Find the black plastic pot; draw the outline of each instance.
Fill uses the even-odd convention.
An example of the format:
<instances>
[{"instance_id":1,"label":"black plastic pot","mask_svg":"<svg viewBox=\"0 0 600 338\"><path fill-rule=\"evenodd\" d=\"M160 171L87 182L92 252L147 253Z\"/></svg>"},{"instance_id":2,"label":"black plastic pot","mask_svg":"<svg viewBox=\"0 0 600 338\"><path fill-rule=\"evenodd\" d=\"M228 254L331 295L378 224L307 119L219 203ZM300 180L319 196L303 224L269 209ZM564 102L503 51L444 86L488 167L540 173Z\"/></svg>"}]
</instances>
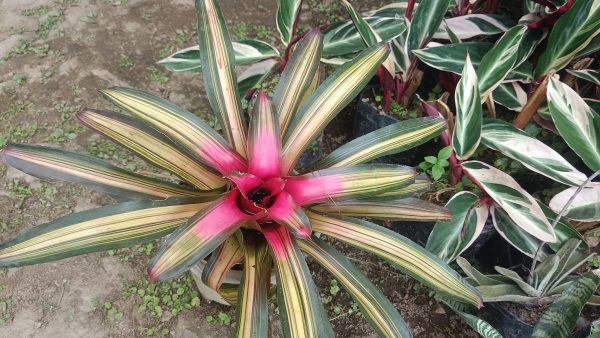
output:
<instances>
[{"instance_id":1,"label":"black plastic pot","mask_svg":"<svg viewBox=\"0 0 600 338\"><path fill-rule=\"evenodd\" d=\"M503 307L501 302L497 303L486 303L479 315L482 319L488 322L492 326L505 338L530 338L533 332L533 326L521 320L514 314ZM568 337L572 338L584 338L589 336L591 331L591 326L588 325L577 330Z\"/></svg>"}]
</instances>

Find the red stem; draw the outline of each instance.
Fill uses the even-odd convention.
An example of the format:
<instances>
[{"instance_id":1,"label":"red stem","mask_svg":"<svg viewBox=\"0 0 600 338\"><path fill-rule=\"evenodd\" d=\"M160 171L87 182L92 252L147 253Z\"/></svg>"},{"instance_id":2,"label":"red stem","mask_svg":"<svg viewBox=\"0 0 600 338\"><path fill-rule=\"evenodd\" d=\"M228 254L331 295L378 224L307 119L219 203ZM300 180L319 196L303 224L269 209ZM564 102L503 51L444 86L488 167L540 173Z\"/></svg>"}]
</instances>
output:
<instances>
[{"instance_id":1,"label":"red stem","mask_svg":"<svg viewBox=\"0 0 600 338\"><path fill-rule=\"evenodd\" d=\"M570 8L575 4L575 0L570 0L554 12L533 23L528 25L528 28L533 29L544 27L552 27L557 20Z\"/></svg>"},{"instance_id":2,"label":"red stem","mask_svg":"<svg viewBox=\"0 0 600 338\"><path fill-rule=\"evenodd\" d=\"M412 20L412 16L414 8L414 7L416 0L409 0L405 14L405 17L410 21Z\"/></svg>"}]
</instances>

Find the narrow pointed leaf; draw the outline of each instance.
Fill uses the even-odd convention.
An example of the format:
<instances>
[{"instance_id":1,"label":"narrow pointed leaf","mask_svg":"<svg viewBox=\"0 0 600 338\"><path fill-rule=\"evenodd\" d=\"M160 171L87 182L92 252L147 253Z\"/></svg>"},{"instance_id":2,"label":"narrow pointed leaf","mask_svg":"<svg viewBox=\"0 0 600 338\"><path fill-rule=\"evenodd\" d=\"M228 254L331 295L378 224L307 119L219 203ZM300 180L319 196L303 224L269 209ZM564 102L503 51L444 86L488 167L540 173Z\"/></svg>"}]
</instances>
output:
<instances>
[{"instance_id":1,"label":"narrow pointed leaf","mask_svg":"<svg viewBox=\"0 0 600 338\"><path fill-rule=\"evenodd\" d=\"M369 222L357 219L346 217L335 218L309 212L309 217L313 226L313 231L330 236L363 250L373 253L388 261L405 273L437 291L446 294L463 302L470 303L477 306L481 306L481 299L477 291L465 281L453 270L437 257L410 240L392 231Z\"/></svg>"},{"instance_id":2,"label":"narrow pointed leaf","mask_svg":"<svg viewBox=\"0 0 600 338\"><path fill-rule=\"evenodd\" d=\"M291 194L297 204L301 205L334 200L352 199L361 197L376 197L381 193L389 190L402 188L414 182L414 178L417 174L413 168L396 165L374 164L368 164L349 167L324 169L300 176L293 176L287 180L285 190Z\"/></svg>"},{"instance_id":3,"label":"narrow pointed leaf","mask_svg":"<svg viewBox=\"0 0 600 338\"><path fill-rule=\"evenodd\" d=\"M281 138L279 130L279 124L272 105L271 101L262 89L258 94L254 107L248 139L248 173L255 175L265 180L275 177L279 177L281 173Z\"/></svg>"},{"instance_id":4,"label":"narrow pointed leaf","mask_svg":"<svg viewBox=\"0 0 600 338\"><path fill-rule=\"evenodd\" d=\"M552 27L548 40L547 46L538 61L535 71L535 77L538 78L551 72L560 70L568 64L578 52L584 49L592 40L596 36L600 33L600 3L596 1L577 1L567 12L560 17Z\"/></svg>"},{"instance_id":5,"label":"narrow pointed leaf","mask_svg":"<svg viewBox=\"0 0 600 338\"><path fill-rule=\"evenodd\" d=\"M233 337L244 338L265 337L269 337L268 292L270 283L269 278L272 263L269 255L268 248L264 240L258 236L247 234L244 239L245 243L244 258L244 273L238 289L238 300L236 306L236 327Z\"/></svg>"},{"instance_id":6,"label":"narrow pointed leaf","mask_svg":"<svg viewBox=\"0 0 600 338\"><path fill-rule=\"evenodd\" d=\"M316 237L311 240L301 241L298 242L300 249L312 257L322 266L330 272L336 278L359 305L361 312L381 337L413 337L409 329L395 307L365 275L353 264L339 252L329 245Z\"/></svg>"},{"instance_id":7,"label":"narrow pointed leaf","mask_svg":"<svg viewBox=\"0 0 600 338\"><path fill-rule=\"evenodd\" d=\"M253 64L247 68L239 75L238 80L238 90L241 97L245 96L247 92L251 89L256 87L260 84L265 80L272 69L276 66L278 62L272 59L267 59Z\"/></svg>"},{"instance_id":8,"label":"narrow pointed leaf","mask_svg":"<svg viewBox=\"0 0 600 338\"><path fill-rule=\"evenodd\" d=\"M576 230L570 222L563 216L556 224L554 229L556 233L558 241L555 243L549 243L548 245L552 250L556 252L560 250L568 241L572 239L578 239L581 243L581 249L586 250L588 246L584 238L580 232ZM550 207L543 204L544 203L538 202L549 222L553 223L558 215L557 213L553 211Z\"/></svg>"},{"instance_id":9,"label":"narrow pointed leaf","mask_svg":"<svg viewBox=\"0 0 600 338\"><path fill-rule=\"evenodd\" d=\"M96 190L124 198L139 199L162 199L173 196L191 196L211 198L215 198L221 193L217 191L200 191L173 183L143 176L117 167L94 157L41 146L13 144L6 147L0 151L0 160L31 175L45 179L67 181L82 184Z\"/></svg>"},{"instance_id":10,"label":"narrow pointed leaf","mask_svg":"<svg viewBox=\"0 0 600 338\"><path fill-rule=\"evenodd\" d=\"M322 213L345 216L358 217L366 217L383 220L406 221L439 221L452 219L452 215L449 210L432 203L415 198L405 198L403 199L380 201L367 201L355 200L323 203L311 207L312 210Z\"/></svg>"},{"instance_id":11,"label":"narrow pointed leaf","mask_svg":"<svg viewBox=\"0 0 600 338\"><path fill-rule=\"evenodd\" d=\"M186 110L168 101L140 90L120 87L115 87L101 91L109 101L148 123L184 148L189 154L196 155L198 160L208 164L224 174L234 171L245 171L246 164L243 158L233 150L227 142L215 131L197 116Z\"/></svg>"},{"instance_id":12,"label":"narrow pointed leaf","mask_svg":"<svg viewBox=\"0 0 600 338\"><path fill-rule=\"evenodd\" d=\"M332 24L329 28L324 31L324 39L323 58L329 58L355 53L365 49L366 47L365 43L356 27L352 21L344 21ZM363 18L375 32L379 35L382 40L388 42L406 30L406 26L403 16L394 17L396 16L386 17L373 16Z\"/></svg>"},{"instance_id":13,"label":"narrow pointed leaf","mask_svg":"<svg viewBox=\"0 0 600 338\"><path fill-rule=\"evenodd\" d=\"M458 315L474 330L483 338L503 338L503 336L492 326L487 322L474 315L464 312L449 304L445 303Z\"/></svg>"},{"instance_id":14,"label":"narrow pointed leaf","mask_svg":"<svg viewBox=\"0 0 600 338\"><path fill-rule=\"evenodd\" d=\"M509 175L487 164L477 161L472 161L461 164L468 173L483 189L492 199L504 209L512 220L523 230L537 238L545 242L552 243L557 240L556 234L544 214L537 202Z\"/></svg>"},{"instance_id":15,"label":"narrow pointed leaf","mask_svg":"<svg viewBox=\"0 0 600 338\"><path fill-rule=\"evenodd\" d=\"M218 290L225 280L228 273L234 265L242 263L244 260L244 249L240 244L236 236L230 236L211 254L202 272L202 280L206 285L214 290Z\"/></svg>"},{"instance_id":16,"label":"narrow pointed leaf","mask_svg":"<svg viewBox=\"0 0 600 338\"><path fill-rule=\"evenodd\" d=\"M478 36L493 35L505 32L515 24L509 17L501 15L479 14L468 14L445 19L445 23L454 34L460 39L467 39ZM448 33L443 27L439 27L432 38L437 39L441 39L450 40Z\"/></svg>"},{"instance_id":17,"label":"narrow pointed leaf","mask_svg":"<svg viewBox=\"0 0 600 338\"><path fill-rule=\"evenodd\" d=\"M275 89L273 100L277 114L279 115L279 124L282 135L284 134L299 108L305 93L307 92L312 83L314 78L318 71L321 54L323 47L323 37L318 29L313 29L301 40L298 43L281 76L280 80Z\"/></svg>"},{"instance_id":18,"label":"narrow pointed leaf","mask_svg":"<svg viewBox=\"0 0 600 338\"><path fill-rule=\"evenodd\" d=\"M239 228L239 224L250 217L238 208L237 203L238 192L234 191L216 201L192 217L188 221L169 237L149 263L149 273L152 281L164 281L178 276L186 271L193 265L213 251Z\"/></svg>"},{"instance_id":19,"label":"narrow pointed leaf","mask_svg":"<svg viewBox=\"0 0 600 338\"><path fill-rule=\"evenodd\" d=\"M357 199L368 201L379 201L396 200L396 199L412 197L419 194L430 190L431 182L428 177L424 176L417 176L414 178L414 182L406 186L399 188L395 188L378 193L376 196L365 196L357 197Z\"/></svg>"},{"instance_id":20,"label":"narrow pointed leaf","mask_svg":"<svg viewBox=\"0 0 600 338\"><path fill-rule=\"evenodd\" d=\"M87 253L127 247L153 240L161 237L174 230L194 214L205 207L208 203L199 203L188 199L174 198L163 201L134 201L71 214L42 225L37 226L0 245L0 267L6 268L47 262Z\"/></svg>"},{"instance_id":21,"label":"narrow pointed leaf","mask_svg":"<svg viewBox=\"0 0 600 338\"><path fill-rule=\"evenodd\" d=\"M388 54L387 46L379 44L364 51L351 61L336 69L325 82L321 84L294 118L284 138L283 155L283 164L282 173L290 173L302 153L325 127L358 93L375 73L378 67Z\"/></svg>"},{"instance_id":22,"label":"narrow pointed leaf","mask_svg":"<svg viewBox=\"0 0 600 338\"><path fill-rule=\"evenodd\" d=\"M296 241L283 226L276 224L263 226L263 233L269 245L277 275L277 296L281 320L285 337L293 338L300 337L333 337L334 335L316 288L305 260L297 245Z\"/></svg>"},{"instance_id":23,"label":"narrow pointed leaf","mask_svg":"<svg viewBox=\"0 0 600 338\"><path fill-rule=\"evenodd\" d=\"M424 47L433 37L441 23L450 3L450 0L440 0L436 1L431 1L421 2L416 9L411 23L408 32L406 43L406 51L409 59L413 58L413 51Z\"/></svg>"},{"instance_id":24,"label":"narrow pointed leaf","mask_svg":"<svg viewBox=\"0 0 600 338\"><path fill-rule=\"evenodd\" d=\"M468 248L478 238L482 231L488 218L489 208L484 205L482 206L478 205L479 200L478 196L470 192L459 192L450 199L445 207L452 213L452 218L447 221L437 222L428 238L426 249L435 254L443 260L449 262L453 260Z\"/></svg>"},{"instance_id":25,"label":"narrow pointed leaf","mask_svg":"<svg viewBox=\"0 0 600 338\"><path fill-rule=\"evenodd\" d=\"M283 225L296 237L304 239L310 236L311 232L311 227L310 222L303 210L303 208L296 204L291 195L284 191L282 191L276 198L274 203L268 210L269 215L278 223Z\"/></svg>"},{"instance_id":26,"label":"narrow pointed leaf","mask_svg":"<svg viewBox=\"0 0 600 338\"><path fill-rule=\"evenodd\" d=\"M486 98L507 76L517 65L518 57L518 50L527 30L527 26L517 25L506 32L494 45L491 50L484 55L477 69L477 75L479 87L479 91L482 98Z\"/></svg>"},{"instance_id":27,"label":"narrow pointed leaf","mask_svg":"<svg viewBox=\"0 0 600 338\"><path fill-rule=\"evenodd\" d=\"M239 66L249 64L263 60L278 57L279 53L276 48L263 41L250 39L236 42L232 42L234 54L235 64ZM202 71L202 62L200 56L200 51L199 46L193 46L179 51L157 62L171 71L178 72L182 72L186 71L198 73Z\"/></svg>"},{"instance_id":28,"label":"narrow pointed leaf","mask_svg":"<svg viewBox=\"0 0 600 338\"><path fill-rule=\"evenodd\" d=\"M577 70L567 69L567 72L579 78L593 83L596 85L600 85L600 72L596 70L588 69Z\"/></svg>"},{"instance_id":29,"label":"narrow pointed leaf","mask_svg":"<svg viewBox=\"0 0 600 338\"><path fill-rule=\"evenodd\" d=\"M423 117L399 122L376 130L353 140L336 149L324 159L315 166L318 168L350 166L367 162L382 156L393 154L407 150L424 143L440 134L446 127L446 123L443 118L433 117Z\"/></svg>"},{"instance_id":30,"label":"narrow pointed leaf","mask_svg":"<svg viewBox=\"0 0 600 338\"><path fill-rule=\"evenodd\" d=\"M574 186L578 186L584 182L587 177L575 168L558 153L550 147L538 140L529 136L521 130L514 127L510 124L496 119L490 119L484 123L482 141L484 145L500 152L504 155L521 162L524 166L534 171L566 185Z\"/></svg>"},{"instance_id":31,"label":"narrow pointed leaf","mask_svg":"<svg viewBox=\"0 0 600 338\"><path fill-rule=\"evenodd\" d=\"M197 13L200 57L202 64L204 84L209 102L215 115L219 118L227 139L232 146L241 156L245 158L246 146L246 133L244 117L238 90L235 68L234 52L218 2L214 0L195 0Z\"/></svg>"},{"instance_id":32,"label":"narrow pointed leaf","mask_svg":"<svg viewBox=\"0 0 600 338\"><path fill-rule=\"evenodd\" d=\"M578 51L575 56L576 59L592 55L600 50L600 36L596 35L586 46L586 47Z\"/></svg>"},{"instance_id":33,"label":"narrow pointed leaf","mask_svg":"<svg viewBox=\"0 0 600 338\"><path fill-rule=\"evenodd\" d=\"M591 222L600 220L600 184L596 183L596 184L585 186L579 193L571 203L567 209L564 215L567 218L578 221ZM567 189L554 196L550 202L550 208L559 213L573 195L577 189L577 187L573 187L568 189Z\"/></svg>"},{"instance_id":34,"label":"narrow pointed leaf","mask_svg":"<svg viewBox=\"0 0 600 338\"><path fill-rule=\"evenodd\" d=\"M568 86L554 78L551 78L548 84L547 96L549 109L554 123L560 134L568 145L579 155L587 166L594 171L600 170L600 115L592 110L580 96L572 89Z\"/></svg>"},{"instance_id":35,"label":"narrow pointed leaf","mask_svg":"<svg viewBox=\"0 0 600 338\"><path fill-rule=\"evenodd\" d=\"M525 91L517 81L507 83L501 83L492 93L492 97L495 102L511 110L519 112L521 111L527 102L528 98L527 94Z\"/></svg>"},{"instance_id":36,"label":"narrow pointed leaf","mask_svg":"<svg viewBox=\"0 0 600 338\"><path fill-rule=\"evenodd\" d=\"M458 159L465 160L472 156L476 151L481 139L482 119L482 111L480 95L478 87L478 78L467 53L465 67L462 76L457 85L455 94L456 114L456 119L453 134L452 145Z\"/></svg>"},{"instance_id":37,"label":"narrow pointed leaf","mask_svg":"<svg viewBox=\"0 0 600 338\"><path fill-rule=\"evenodd\" d=\"M127 148L148 161L175 174L187 182L201 189L215 189L223 186L226 182L221 176L211 168L205 166L184 151L176 144L159 132L140 121L128 116L108 111L86 109L76 114L77 119L87 126L99 132Z\"/></svg>"},{"instance_id":38,"label":"narrow pointed leaf","mask_svg":"<svg viewBox=\"0 0 600 338\"><path fill-rule=\"evenodd\" d=\"M278 8L276 18L276 22L277 28L280 34L280 37L284 45L288 45L294 36L302 4L302 0L278 0Z\"/></svg>"}]
</instances>

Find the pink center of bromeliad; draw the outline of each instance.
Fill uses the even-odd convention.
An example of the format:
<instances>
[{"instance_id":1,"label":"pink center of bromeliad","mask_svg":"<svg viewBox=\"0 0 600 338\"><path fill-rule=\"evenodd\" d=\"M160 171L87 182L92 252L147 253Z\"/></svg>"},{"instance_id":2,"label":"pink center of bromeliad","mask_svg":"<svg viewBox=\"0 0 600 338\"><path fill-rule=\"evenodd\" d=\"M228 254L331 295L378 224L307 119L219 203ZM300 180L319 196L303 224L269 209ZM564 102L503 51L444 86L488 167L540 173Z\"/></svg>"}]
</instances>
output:
<instances>
[{"instance_id":1,"label":"pink center of bromeliad","mask_svg":"<svg viewBox=\"0 0 600 338\"><path fill-rule=\"evenodd\" d=\"M272 220L268 215L268 209L272 207L278 196L285 189L285 180L278 177L264 180L252 174L246 173L237 173L227 177L237 188L240 192L238 199L238 205L241 210L250 215L255 215L257 221L262 222Z\"/></svg>"}]
</instances>

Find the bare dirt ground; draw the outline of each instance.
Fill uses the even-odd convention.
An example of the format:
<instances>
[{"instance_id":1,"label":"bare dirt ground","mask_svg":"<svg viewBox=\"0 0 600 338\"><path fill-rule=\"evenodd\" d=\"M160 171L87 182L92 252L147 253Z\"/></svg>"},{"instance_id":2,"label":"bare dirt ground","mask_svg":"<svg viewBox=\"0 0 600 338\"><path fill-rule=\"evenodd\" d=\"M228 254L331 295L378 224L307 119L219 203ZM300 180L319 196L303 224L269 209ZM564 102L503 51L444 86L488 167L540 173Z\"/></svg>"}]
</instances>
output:
<instances>
[{"instance_id":1,"label":"bare dirt ground","mask_svg":"<svg viewBox=\"0 0 600 338\"><path fill-rule=\"evenodd\" d=\"M19 0L0 0L0 148L9 141L43 144L97 156L136 171L153 171L148 166L125 151L78 125L72 115L83 107L110 108L100 97L97 90L114 85L130 86L154 92L207 118L211 118L200 75L169 73L154 63L172 52L195 43L195 16L192 0ZM171 284L147 285L145 266L156 245L151 244L129 249L85 255L56 262L0 271L0 337L135 337L158 336L187 337L228 337L235 322L235 310L197 298L189 275ZM112 203L111 199L93 191L65 183L47 183L0 164L0 242L25 230L66 214ZM434 302L429 295L429 290L371 256L343 248L399 308L416 337L467 337L476 335L445 308ZM224 13L235 38L258 37L276 43L274 27L275 0L221 0ZM376 336L354 307L351 298L342 291L334 292L332 277L316 266L311 264L332 322L340 337L372 337ZM338 5L330 1L305 1L303 21L314 25L337 19L342 15ZM359 5L363 10L380 5L384 1L363 1ZM176 293L181 301L173 302ZM275 326L275 337L281 331Z\"/></svg>"}]
</instances>

